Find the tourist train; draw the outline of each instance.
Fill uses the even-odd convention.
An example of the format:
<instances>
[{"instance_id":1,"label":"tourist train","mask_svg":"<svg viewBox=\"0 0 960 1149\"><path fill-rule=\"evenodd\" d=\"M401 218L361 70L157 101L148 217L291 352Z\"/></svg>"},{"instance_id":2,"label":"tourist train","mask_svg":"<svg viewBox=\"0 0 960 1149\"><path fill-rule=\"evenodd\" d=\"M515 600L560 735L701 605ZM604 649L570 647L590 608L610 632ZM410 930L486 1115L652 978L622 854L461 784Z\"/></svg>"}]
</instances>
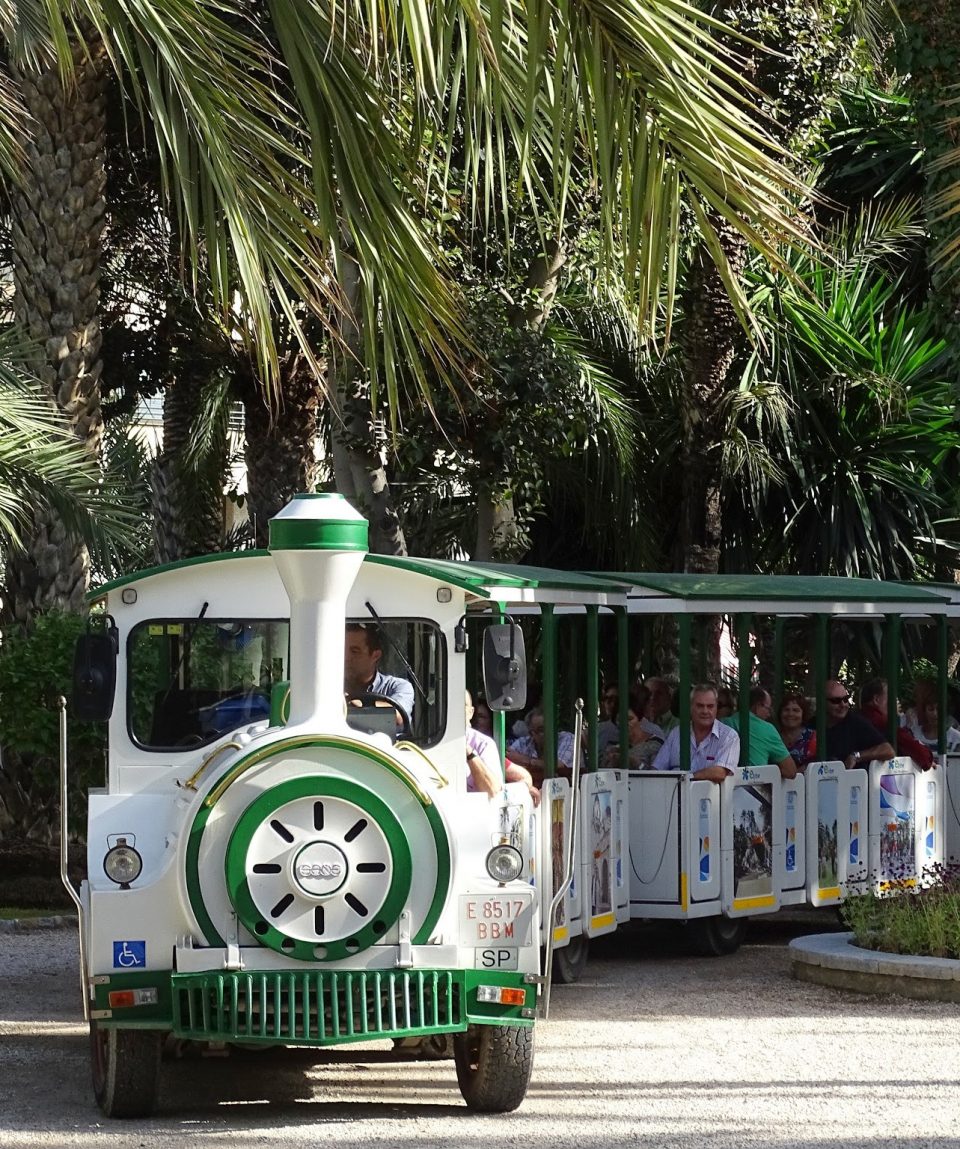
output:
<instances>
[{"instance_id":1,"label":"tourist train","mask_svg":"<svg viewBox=\"0 0 960 1149\"><path fill-rule=\"evenodd\" d=\"M123 577L94 592L90 624L76 651L73 709L78 717L108 719L108 781L88 794L87 878L77 895L82 983L97 1101L107 1116L143 1116L156 1106L162 1053L171 1042L320 1047L371 1040L452 1044L457 1082L468 1108L503 1113L521 1104L532 1074L534 1023L547 1012L552 981L574 981L587 961L588 941L635 919L676 919L705 953L732 952L748 917L796 904L830 905L855 891L896 889L928 881L951 853L948 838L960 829L950 790L952 762L924 772L902 757L853 769L826 760L785 781L776 766L742 766L722 783L695 780L685 771L631 771L623 736L613 766L600 759L597 736L601 630L615 650L624 733L627 682L645 655L653 620L670 617L678 630L680 727L690 724L689 686L702 678L700 619L727 615L739 640L740 682L754 674L751 628L760 617L776 619L773 664L783 680L786 635L803 621L813 630L812 669L820 686L827 677L831 620L884 628L883 664L895 698L904 620L923 620L945 665L949 619L959 609L949 588L895 586L867 581L580 573L367 554L365 521L338 495L297 496L270 524L270 550L207 556ZM538 806L524 782L508 782L492 797L467 789L465 690L482 685L502 750L506 714L525 707L528 646L542 692L546 769ZM375 626L383 648L382 668L411 684L414 702L407 708L374 691L344 699L344 644L348 626ZM561 710L586 752L569 777L556 776L556 744ZM62 839L68 814L67 707L61 706ZM579 695L585 720L582 738L573 700ZM942 675L941 748L947 695Z\"/></svg>"}]
</instances>

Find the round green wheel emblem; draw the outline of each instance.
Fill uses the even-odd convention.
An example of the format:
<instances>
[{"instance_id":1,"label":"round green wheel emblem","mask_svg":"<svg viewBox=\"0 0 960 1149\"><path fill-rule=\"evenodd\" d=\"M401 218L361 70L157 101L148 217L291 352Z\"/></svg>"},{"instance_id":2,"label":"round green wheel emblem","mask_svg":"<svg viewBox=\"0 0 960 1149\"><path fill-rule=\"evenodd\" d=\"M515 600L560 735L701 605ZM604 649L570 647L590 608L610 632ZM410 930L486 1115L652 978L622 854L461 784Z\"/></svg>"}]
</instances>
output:
<instances>
[{"instance_id":1,"label":"round green wheel emblem","mask_svg":"<svg viewBox=\"0 0 960 1149\"><path fill-rule=\"evenodd\" d=\"M367 788L342 778L302 777L279 784L259 796L240 816L228 843L225 858L227 892L241 922L263 944L283 954L307 961L338 961L374 945L396 921L411 891L411 851L401 825L388 806Z\"/></svg>"}]
</instances>

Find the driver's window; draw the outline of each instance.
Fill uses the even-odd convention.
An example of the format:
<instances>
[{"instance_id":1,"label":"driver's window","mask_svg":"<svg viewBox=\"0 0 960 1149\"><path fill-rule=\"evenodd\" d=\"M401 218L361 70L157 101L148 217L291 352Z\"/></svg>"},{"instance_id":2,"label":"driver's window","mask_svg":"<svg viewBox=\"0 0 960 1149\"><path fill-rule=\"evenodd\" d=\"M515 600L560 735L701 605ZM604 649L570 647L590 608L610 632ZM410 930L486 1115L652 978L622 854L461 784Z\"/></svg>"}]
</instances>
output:
<instances>
[{"instance_id":1,"label":"driver's window","mask_svg":"<svg viewBox=\"0 0 960 1149\"><path fill-rule=\"evenodd\" d=\"M429 746L439 741L444 731L446 716L445 644L442 633L434 623L419 619L378 619L347 619L345 648L344 675L348 723L356 729L411 738L420 745Z\"/></svg>"},{"instance_id":2,"label":"driver's window","mask_svg":"<svg viewBox=\"0 0 960 1149\"><path fill-rule=\"evenodd\" d=\"M200 747L245 724L268 719L272 686L288 677L289 626L286 620L206 619L156 620L142 623L133 630L128 641L128 723L133 742L148 750Z\"/></svg>"}]
</instances>

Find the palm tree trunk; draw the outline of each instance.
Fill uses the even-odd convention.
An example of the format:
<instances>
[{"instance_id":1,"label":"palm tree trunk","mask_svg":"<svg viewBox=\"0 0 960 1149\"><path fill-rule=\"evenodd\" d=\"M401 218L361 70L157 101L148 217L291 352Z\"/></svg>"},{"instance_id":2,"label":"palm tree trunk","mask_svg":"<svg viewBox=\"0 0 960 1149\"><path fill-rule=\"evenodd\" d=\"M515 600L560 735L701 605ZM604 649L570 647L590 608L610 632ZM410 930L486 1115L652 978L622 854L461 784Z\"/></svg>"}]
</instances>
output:
<instances>
[{"instance_id":1,"label":"palm tree trunk","mask_svg":"<svg viewBox=\"0 0 960 1149\"><path fill-rule=\"evenodd\" d=\"M235 378L245 411L245 458L247 474L247 504L255 545L262 548L268 546L269 522L296 493L315 491L317 475L316 446L320 384L301 351L289 354L281 365L281 402L278 410L272 411L248 360Z\"/></svg>"},{"instance_id":2,"label":"palm tree trunk","mask_svg":"<svg viewBox=\"0 0 960 1149\"><path fill-rule=\"evenodd\" d=\"M188 467L185 458L187 445L198 418L201 379L182 377L168 383L164 396L163 448L156 460L151 478L154 509L153 519L155 556L158 563L172 562L221 550L224 542L224 488L226 472L226 440L215 443L209 454L192 467Z\"/></svg>"},{"instance_id":3,"label":"palm tree trunk","mask_svg":"<svg viewBox=\"0 0 960 1149\"><path fill-rule=\"evenodd\" d=\"M341 333L345 347L333 356L328 398L331 406L331 442L335 479L338 491L350 500L369 521L369 544L371 552L399 556L407 555L407 545L388 481L383 449L377 441L373 421L369 388L361 374L362 351L359 325L360 299L358 266L348 253L344 259L345 271L341 285L347 310L342 321Z\"/></svg>"},{"instance_id":4,"label":"palm tree trunk","mask_svg":"<svg viewBox=\"0 0 960 1149\"><path fill-rule=\"evenodd\" d=\"M41 349L33 366L55 407L94 459L98 459L102 434L101 391L100 266L105 215L105 99L102 43L92 40L74 47L75 76L65 89L55 68L14 73L26 106L37 127L29 134L23 178L11 195L11 231L14 273L14 310L16 318ZM80 611L89 582L89 555L48 512L38 513L24 553L10 559L7 582L9 606L15 618L25 626L36 612L53 607Z\"/></svg>"},{"instance_id":5,"label":"palm tree trunk","mask_svg":"<svg viewBox=\"0 0 960 1149\"><path fill-rule=\"evenodd\" d=\"M503 477L492 467L487 473L487 482L478 484L477 499L477 534L473 557L479 561L496 560L509 562L516 561L526 549L512 494L503 490ZM566 249L561 239L553 238L547 242L544 251L532 261L525 283L526 301L522 310L518 310L516 321L535 334L541 333L548 320L559 288L561 273L566 261Z\"/></svg>"}]
</instances>

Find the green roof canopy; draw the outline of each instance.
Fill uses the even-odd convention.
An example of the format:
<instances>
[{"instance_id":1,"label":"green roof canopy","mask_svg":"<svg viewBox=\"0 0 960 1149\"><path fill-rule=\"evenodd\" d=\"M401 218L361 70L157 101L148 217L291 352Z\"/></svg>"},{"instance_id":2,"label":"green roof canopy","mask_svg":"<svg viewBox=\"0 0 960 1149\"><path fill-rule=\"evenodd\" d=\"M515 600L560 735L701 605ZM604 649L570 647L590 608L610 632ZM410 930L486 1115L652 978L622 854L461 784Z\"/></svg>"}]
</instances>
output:
<instances>
[{"instance_id":1,"label":"green roof canopy","mask_svg":"<svg viewBox=\"0 0 960 1149\"><path fill-rule=\"evenodd\" d=\"M900 611L913 614L956 613L959 588L823 576L757 575L708 575L649 572L578 572L509 564L464 562L428 558L369 555L364 562L412 572L458 587L476 599L519 604L545 602L579 604L624 605L635 613L824 613L875 615ZM113 590L179 568L220 561L267 557L269 553L261 549L200 556L151 568L107 582L89 593L89 599L94 602Z\"/></svg>"}]
</instances>

